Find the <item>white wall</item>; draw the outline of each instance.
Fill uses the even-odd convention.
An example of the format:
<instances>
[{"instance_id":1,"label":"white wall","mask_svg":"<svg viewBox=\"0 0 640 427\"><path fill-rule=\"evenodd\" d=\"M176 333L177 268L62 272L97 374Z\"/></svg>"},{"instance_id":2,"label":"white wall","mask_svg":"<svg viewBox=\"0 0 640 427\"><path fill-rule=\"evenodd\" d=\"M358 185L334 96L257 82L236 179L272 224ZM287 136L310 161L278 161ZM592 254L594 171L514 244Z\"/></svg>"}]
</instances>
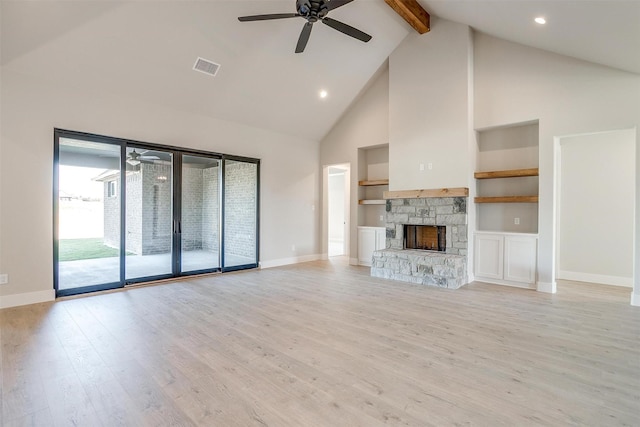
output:
<instances>
[{"instance_id":1,"label":"white wall","mask_svg":"<svg viewBox=\"0 0 640 427\"><path fill-rule=\"evenodd\" d=\"M374 78L371 83L364 91L321 142L320 149L320 165L327 165L345 163L349 163L353 172L358 164L358 148L377 146L388 143L389 125L388 107L389 87L389 73L385 66ZM357 243L358 201L356 196L351 198L350 215L350 246L351 262L357 264ZM351 173L351 181L350 194L358 195L358 173ZM323 247L323 253L326 253L327 248Z\"/></svg>"},{"instance_id":2,"label":"white wall","mask_svg":"<svg viewBox=\"0 0 640 427\"><path fill-rule=\"evenodd\" d=\"M633 268L633 241L635 194L635 129L560 138L560 159L558 227L558 278L563 279L628 286L632 286Z\"/></svg>"},{"instance_id":3,"label":"white wall","mask_svg":"<svg viewBox=\"0 0 640 427\"><path fill-rule=\"evenodd\" d=\"M389 134L390 190L403 190L457 187L469 187L472 152L469 144L471 121L469 106L473 96L470 75L473 50L471 35L471 30L468 26L434 18L431 32L423 35L412 33L398 46L389 58ZM425 171L418 170L420 163L425 165ZM427 169L430 162L433 169Z\"/></svg>"},{"instance_id":4,"label":"white wall","mask_svg":"<svg viewBox=\"0 0 640 427\"><path fill-rule=\"evenodd\" d=\"M169 109L156 105L113 96L103 96L60 87L3 70L1 85L2 93L0 187L0 236L0 272L10 274L10 284L0 287L4 306L18 300L17 294L33 293L34 298L52 293L52 207L53 131L55 127L157 143L259 158L261 162L260 258L263 264L275 264L313 257L320 253L319 206L320 177L318 168L319 152L318 143L268 131ZM291 244L297 248L292 253Z\"/></svg>"},{"instance_id":5,"label":"white wall","mask_svg":"<svg viewBox=\"0 0 640 427\"><path fill-rule=\"evenodd\" d=\"M555 201L554 187L555 137L604 131L635 128L640 122L640 75L633 74L523 46L482 34L476 34L474 39L475 85L475 128L482 128L539 119L539 169L539 215L538 290L554 291L555 287L555 231L554 223Z\"/></svg>"}]
</instances>

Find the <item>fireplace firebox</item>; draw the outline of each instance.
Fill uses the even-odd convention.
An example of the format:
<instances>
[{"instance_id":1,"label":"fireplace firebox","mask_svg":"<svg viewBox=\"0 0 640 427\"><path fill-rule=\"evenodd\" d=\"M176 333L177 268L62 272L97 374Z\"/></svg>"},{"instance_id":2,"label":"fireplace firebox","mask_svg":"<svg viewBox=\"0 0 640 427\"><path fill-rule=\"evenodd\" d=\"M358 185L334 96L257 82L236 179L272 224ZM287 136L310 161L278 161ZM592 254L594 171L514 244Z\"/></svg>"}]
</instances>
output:
<instances>
[{"instance_id":1,"label":"fireplace firebox","mask_svg":"<svg viewBox=\"0 0 640 427\"><path fill-rule=\"evenodd\" d=\"M410 249L436 251L442 252L446 251L446 226L414 225L404 225L404 249Z\"/></svg>"}]
</instances>

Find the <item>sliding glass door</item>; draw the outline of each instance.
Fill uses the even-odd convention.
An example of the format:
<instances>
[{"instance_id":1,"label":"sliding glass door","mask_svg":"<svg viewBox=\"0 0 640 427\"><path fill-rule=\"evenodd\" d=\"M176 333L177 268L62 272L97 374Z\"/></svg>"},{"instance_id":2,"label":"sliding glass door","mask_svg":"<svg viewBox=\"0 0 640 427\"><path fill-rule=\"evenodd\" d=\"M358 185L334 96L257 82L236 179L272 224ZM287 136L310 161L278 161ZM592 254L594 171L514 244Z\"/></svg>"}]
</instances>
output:
<instances>
[{"instance_id":1,"label":"sliding glass door","mask_svg":"<svg viewBox=\"0 0 640 427\"><path fill-rule=\"evenodd\" d=\"M59 296L112 288L143 282L186 275L253 268L258 266L258 240L259 160L198 152L56 129L54 156L54 286Z\"/></svg>"},{"instance_id":2,"label":"sliding glass door","mask_svg":"<svg viewBox=\"0 0 640 427\"><path fill-rule=\"evenodd\" d=\"M181 182L181 191L180 234L180 252L181 256L180 269L182 273L205 271L218 269L220 265L220 241L219 237L220 219L220 160L216 158L191 155L182 155Z\"/></svg>"},{"instance_id":3,"label":"sliding glass door","mask_svg":"<svg viewBox=\"0 0 640 427\"><path fill-rule=\"evenodd\" d=\"M225 270L232 270L247 266L257 265L258 253L257 228L258 206L258 167L257 163L227 159L224 163L224 240L223 263Z\"/></svg>"},{"instance_id":4,"label":"sliding glass door","mask_svg":"<svg viewBox=\"0 0 640 427\"><path fill-rule=\"evenodd\" d=\"M54 227L54 255L57 259L54 268L57 278L57 290L72 294L76 291L90 291L100 286L105 288L117 287L121 280L120 194L120 185L121 151L119 145L69 138L59 138L57 177L57 193L54 199L54 211L57 215L57 227Z\"/></svg>"},{"instance_id":5,"label":"sliding glass door","mask_svg":"<svg viewBox=\"0 0 640 427\"><path fill-rule=\"evenodd\" d=\"M126 196L125 233L125 269L127 282L173 275L174 271L173 242L174 221L173 202L173 152L161 150L151 150L131 146L127 147L125 192Z\"/></svg>"}]
</instances>

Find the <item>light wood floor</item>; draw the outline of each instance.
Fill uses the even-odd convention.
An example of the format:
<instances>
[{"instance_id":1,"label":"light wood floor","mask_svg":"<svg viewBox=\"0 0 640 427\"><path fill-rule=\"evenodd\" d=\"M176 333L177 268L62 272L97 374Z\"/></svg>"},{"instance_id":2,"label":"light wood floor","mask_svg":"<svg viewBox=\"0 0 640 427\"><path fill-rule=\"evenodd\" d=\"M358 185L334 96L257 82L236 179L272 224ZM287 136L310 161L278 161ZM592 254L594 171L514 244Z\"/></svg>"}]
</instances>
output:
<instances>
[{"instance_id":1,"label":"light wood floor","mask_svg":"<svg viewBox=\"0 0 640 427\"><path fill-rule=\"evenodd\" d=\"M0 425L158 426L163 425L243 426L374 426L383 424L423 426L640 425L640 309L629 306L629 289L581 284L562 284L557 295L477 283L453 291L370 278L366 268L348 266L340 262L316 262L287 267L207 277L0 311L0 367L2 406Z\"/></svg>"}]
</instances>

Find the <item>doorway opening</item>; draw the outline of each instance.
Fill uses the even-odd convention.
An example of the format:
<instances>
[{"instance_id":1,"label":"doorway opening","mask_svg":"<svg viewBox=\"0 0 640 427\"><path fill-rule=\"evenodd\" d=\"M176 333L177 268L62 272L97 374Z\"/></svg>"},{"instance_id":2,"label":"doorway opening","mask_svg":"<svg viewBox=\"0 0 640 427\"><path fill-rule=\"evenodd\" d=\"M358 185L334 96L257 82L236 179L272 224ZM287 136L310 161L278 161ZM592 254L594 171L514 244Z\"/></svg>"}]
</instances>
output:
<instances>
[{"instance_id":1,"label":"doorway opening","mask_svg":"<svg viewBox=\"0 0 640 427\"><path fill-rule=\"evenodd\" d=\"M631 287L633 282L633 268L635 189L635 153L636 129L628 129L567 136L556 138L556 222L557 226L556 243L556 279L563 280Z\"/></svg>"},{"instance_id":2,"label":"doorway opening","mask_svg":"<svg viewBox=\"0 0 640 427\"><path fill-rule=\"evenodd\" d=\"M349 215L349 205L350 193L349 189L350 179L350 166L347 164L340 164L327 167L327 222L328 226L327 241L328 257L343 256L348 255Z\"/></svg>"}]
</instances>

